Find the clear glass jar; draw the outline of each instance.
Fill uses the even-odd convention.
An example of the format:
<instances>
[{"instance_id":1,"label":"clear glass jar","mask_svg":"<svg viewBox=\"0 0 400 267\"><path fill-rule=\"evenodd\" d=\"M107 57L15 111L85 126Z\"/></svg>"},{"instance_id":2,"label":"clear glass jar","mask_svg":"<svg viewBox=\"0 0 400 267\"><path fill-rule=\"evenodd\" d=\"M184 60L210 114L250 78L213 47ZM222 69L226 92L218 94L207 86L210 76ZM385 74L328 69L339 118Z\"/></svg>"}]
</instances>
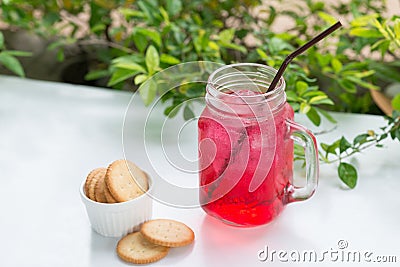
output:
<instances>
[{"instance_id":1,"label":"clear glass jar","mask_svg":"<svg viewBox=\"0 0 400 267\"><path fill-rule=\"evenodd\" d=\"M276 69L258 64L245 63L224 66L212 73L208 80L206 98L206 106L198 122L199 145L200 191L200 204L207 213L229 224L239 226L255 226L265 224L274 219L282 210L285 204L295 201L309 198L313 193L317 185L318 175L318 159L315 138L309 130L293 122L294 111L286 101L285 88L285 82L282 77L273 91L267 91L269 85L276 73ZM294 187L293 182L293 140L305 148L307 180L305 187Z\"/></svg>"}]
</instances>

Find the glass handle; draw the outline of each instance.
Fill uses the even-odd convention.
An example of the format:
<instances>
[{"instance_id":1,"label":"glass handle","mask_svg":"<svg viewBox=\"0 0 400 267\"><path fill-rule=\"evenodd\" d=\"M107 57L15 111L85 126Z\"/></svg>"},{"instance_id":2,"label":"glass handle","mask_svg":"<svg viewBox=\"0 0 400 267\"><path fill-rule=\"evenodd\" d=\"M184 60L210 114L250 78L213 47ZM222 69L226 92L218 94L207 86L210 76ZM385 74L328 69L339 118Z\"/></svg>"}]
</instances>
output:
<instances>
[{"instance_id":1,"label":"glass handle","mask_svg":"<svg viewBox=\"0 0 400 267\"><path fill-rule=\"evenodd\" d=\"M312 196L318 184L319 168L318 151L315 137L307 128L290 120L285 120L290 130L290 138L296 143L303 147L305 152L306 172L306 185L303 187L297 187L291 184L288 189L287 200L288 203L297 201L306 200Z\"/></svg>"}]
</instances>

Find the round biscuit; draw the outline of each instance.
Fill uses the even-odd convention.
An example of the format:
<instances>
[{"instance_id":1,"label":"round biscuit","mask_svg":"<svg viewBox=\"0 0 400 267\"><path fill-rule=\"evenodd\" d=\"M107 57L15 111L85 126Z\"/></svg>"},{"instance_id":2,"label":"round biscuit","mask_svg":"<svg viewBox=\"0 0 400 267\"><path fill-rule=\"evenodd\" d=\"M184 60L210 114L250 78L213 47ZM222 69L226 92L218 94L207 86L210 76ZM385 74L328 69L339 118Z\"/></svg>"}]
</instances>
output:
<instances>
[{"instance_id":1,"label":"round biscuit","mask_svg":"<svg viewBox=\"0 0 400 267\"><path fill-rule=\"evenodd\" d=\"M117 202L111 194L106 184L105 183L104 190L104 194L107 201L107 203L117 203Z\"/></svg>"},{"instance_id":2,"label":"round biscuit","mask_svg":"<svg viewBox=\"0 0 400 267\"><path fill-rule=\"evenodd\" d=\"M105 181L108 188L113 198L119 202L127 201L135 198L141 195L148 190L148 179L146 173L133 163L127 160L117 160L110 164L107 170L106 175Z\"/></svg>"},{"instance_id":3,"label":"round biscuit","mask_svg":"<svg viewBox=\"0 0 400 267\"><path fill-rule=\"evenodd\" d=\"M95 168L97 169L93 169L87 176L84 187L84 191L87 197L89 197L88 194L89 190L89 186L92 181L93 178L95 174L97 174L98 170L99 172L101 168Z\"/></svg>"},{"instance_id":4,"label":"round biscuit","mask_svg":"<svg viewBox=\"0 0 400 267\"><path fill-rule=\"evenodd\" d=\"M104 177L106 172L106 168L99 168L98 172L97 172L94 174L90 184L89 183L88 196L91 200L98 201L96 198L95 193L95 188L98 181L99 180L103 177Z\"/></svg>"},{"instance_id":5,"label":"round biscuit","mask_svg":"<svg viewBox=\"0 0 400 267\"><path fill-rule=\"evenodd\" d=\"M142 236L141 232L134 232L124 237L118 242L116 250L119 257L123 260L131 263L138 264L145 264L154 262L159 260L163 258L168 254L169 248L167 247L157 245L150 242Z\"/></svg>"},{"instance_id":6,"label":"round biscuit","mask_svg":"<svg viewBox=\"0 0 400 267\"><path fill-rule=\"evenodd\" d=\"M102 203L106 203L108 202L106 198L104 190L106 186L105 183L105 177L106 169L103 170L105 171L101 170L98 175L100 175L95 185L94 192L95 197L96 201ZM101 176L100 174L101 171Z\"/></svg>"},{"instance_id":7,"label":"round biscuit","mask_svg":"<svg viewBox=\"0 0 400 267\"><path fill-rule=\"evenodd\" d=\"M154 244L170 247L179 247L187 245L194 241L194 233L191 228L184 224L184 223L168 219L156 219L145 222L142 226L140 231L144 237Z\"/></svg>"}]
</instances>

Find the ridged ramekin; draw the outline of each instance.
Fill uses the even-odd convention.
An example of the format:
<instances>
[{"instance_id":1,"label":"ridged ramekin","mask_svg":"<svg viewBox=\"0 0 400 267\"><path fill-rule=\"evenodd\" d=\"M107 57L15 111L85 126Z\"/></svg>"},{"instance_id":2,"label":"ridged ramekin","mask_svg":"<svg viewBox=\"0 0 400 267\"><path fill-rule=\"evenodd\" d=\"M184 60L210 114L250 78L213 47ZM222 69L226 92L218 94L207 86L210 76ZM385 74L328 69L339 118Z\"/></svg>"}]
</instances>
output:
<instances>
[{"instance_id":1,"label":"ridged ramekin","mask_svg":"<svg viewBox=\"0 0 400 267\"><path fill-rule=\"evenodd\" d=\"M90 199L85 195L84 188L85 181L81 184L80 191L81 198L85 206L90 223L93 230L102 235L108 237L120 237L132 232L139 230L142 223L151 219L152 213L152 200L151 195L153 188L153 183L150 177L148 175L149 189L144 194L134 199L124 202L110 204L97 202Z\"/></svg>"}]
</instances>

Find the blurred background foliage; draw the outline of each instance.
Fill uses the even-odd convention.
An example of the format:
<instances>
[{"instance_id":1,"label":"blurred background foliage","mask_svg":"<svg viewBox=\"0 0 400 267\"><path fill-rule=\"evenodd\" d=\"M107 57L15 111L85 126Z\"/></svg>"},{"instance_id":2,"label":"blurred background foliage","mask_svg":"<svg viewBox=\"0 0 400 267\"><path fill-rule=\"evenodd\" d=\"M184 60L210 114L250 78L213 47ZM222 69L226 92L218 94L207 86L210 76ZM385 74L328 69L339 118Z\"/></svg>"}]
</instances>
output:
<instances>
[{"instance_id":1,"label":"blurred background foliage","mask_svg":"<svg viewBox=\"0 0 400 267\"><path fill-rule=\"evenodd\" d=\"M387 7L386 1L376 0L352 0L345 3L306 0L300 1L289 1L211 0L154 0L124 1L120 0L106 1L55 0L43 1L1 0L1 18L4 27L13 30L24 29L50 40L47 48L56 52L57 59L62 62L65 58L65 49L72 45L77 46L88 58L88 66L84 78L90 80L106 79L107 83L101 85L116 88L123 88L124 84L133 90L155 73L170 66L184 62L204 60L224 63L243 62L261 62L277 68L288 53L340 18L345 26L342 30L296 60L285 74L288 86L289 99L295 110L306 114L316 124L320 122L321 109L348 112L379 113L371 98L370 90L379 90L392 83L400 82L399 68L400 20L398 16L384 17ZM18 57L30 55L22 52L5 51L4 42L0 42L0 62L14 73L24 76L23 68L18 64ZM186 98L185 90L178 90L171 97ZM155 94L142 94L145 103L150 103ZM392 104L396 109L400 109L398 97ZM203 94L204 90L200 88L198 94Z\"/></svg>"},{"instance_id":2,"label":"blurred background foliage","mask_svg":"<svg viewBox=\"0 0 400 267\"><path fill-rule=\"evenodd\" d=\"M285 74L288 101L297 112L303 113L316 125L320 125L322 116L334 123L328 111L383 114L371 97L387 88L400 88L400 17L396 15L387 16L388 3L384 0L321 1L317 0L287 1L281 0L268 1L254 0L113 0L0 0L1 11L0 18L3 35L0 31L0 64L17 75L25 76L24 66L20 64L21 57L33 56L29 51L13 50L13 44L7 41L5 31L27 31L47 40L46 49L53 52L54 57L60 62L66 61L72 47L85 57L85 67L78 82L96 81L97 85L118 89L136 90L154 74L176 64L192 61L211 61L227 64L237 62L258 62L277 68L291 51L340 19L344 27L291 63ZM388 136L400 140L399 118L396 110L400 110L400 94L396 90L389 98L389 107L384 111L389 115L394 114L380 134L363 132L358 139L352 142L340 139L330 145L324 144L321 149L322 162L341 161L348 155L362 150L364 146L377 145ZM165 114L171 116L176 114L171 112L187 99L202 96L205 92L204 86L186 86L179 87L163 96L166 107ZM145 104L150 104L158 93L157 85L140 87L140 93ZM340 178L353 172L344 163L338 171ZM354 180L341 179L349 186L355 185Z\"/></svg>"}]
</instances>

